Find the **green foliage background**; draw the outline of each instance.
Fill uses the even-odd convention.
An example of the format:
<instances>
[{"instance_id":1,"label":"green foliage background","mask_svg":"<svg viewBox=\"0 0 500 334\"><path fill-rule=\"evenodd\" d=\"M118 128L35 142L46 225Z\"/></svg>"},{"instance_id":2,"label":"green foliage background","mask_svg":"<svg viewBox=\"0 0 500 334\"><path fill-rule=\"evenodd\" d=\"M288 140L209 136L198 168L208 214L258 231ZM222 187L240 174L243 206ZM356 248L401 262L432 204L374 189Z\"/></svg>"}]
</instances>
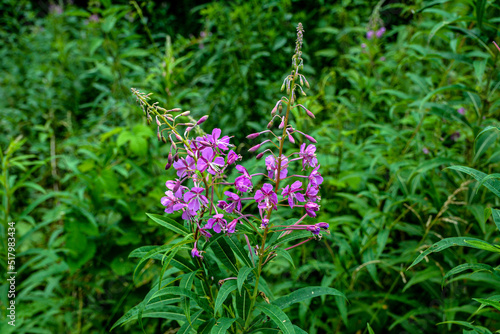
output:
<instances>
[{"instance_id":1,"label":"green foliage background","mask_svg":"<svg viewBox=\"0 0 500 334\"><path fill-rule=\"evenodd\" d=\"M331 232L318 243L308 243L294 250L295 269L285 260L278 259L266 267L267 281L275 297L308 285L332 287L344 292L350 302L332 297L318 298L284 309L293 322L310 333L439 333L483 333L478 324L492 331L500 329L500 314L495 306L482 307L474 299L500 295L498 269L468 271L442 279L450 269L465 263L486 263L496 267L500 256L480 249L453 248L430 256L419 265L406 270L416 257L429 246L446 237L473 237L498 244L499 232L485 209L499 206L498 198L457 170L444 168L453 165L469 166L491 175L499 168L500 156L497 144L498 132L488 132L475 139L486 126L499 126L500 93L499 56L491 41L499 41L500 5L494 0L385 1L377 12L377 1L194 1L171 2L102 0L76 4L3 0L0 5L0 121L2 220L0 304L0 333L12 333L15 329L6 324L6 222L17 222L17 333L106 333L123 314L141 301L159 274L159 264L150 262L134 282L131 276L137 261L127 255L138 246L166 244L176 236L147 219L146 212L160 213L165 181L175 174L164 170L168 148L155 140L156 136L130 94L131 86L150 93L164 106L191 110L194 116L211 115L204 128L221 127L224 134L233 135L239 153L250 159L245 134L265 128L293 52L296 23L304 23L304 71L314 93L301 100L317 117L315 121L294 114L295 124L318 139L318 155L324 180L319 221L330 222ZM146 333L161 333L181 327L178 322L165 319L144 319ZM375 21L378 12L387 30L382 39L365 39L370 20ZM135 321L113 331L132 334L141 330ZM436 324L461 320L462 324Z\"/></svg>"}]
</instances>

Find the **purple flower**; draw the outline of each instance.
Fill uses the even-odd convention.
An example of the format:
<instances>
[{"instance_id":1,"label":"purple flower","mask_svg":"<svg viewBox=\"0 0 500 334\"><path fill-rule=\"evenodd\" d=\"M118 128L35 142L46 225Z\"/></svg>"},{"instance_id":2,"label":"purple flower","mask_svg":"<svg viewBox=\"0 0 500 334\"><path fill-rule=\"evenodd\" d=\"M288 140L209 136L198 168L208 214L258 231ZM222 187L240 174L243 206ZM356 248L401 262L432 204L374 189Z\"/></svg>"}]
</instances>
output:
<instances>
[{"instance_id":1,"label":"purple flower","mask_svg":"<svg viewBox=\"0 0 500 334\"><path fill-rule=\"evenodd\" d=\"M237 211L241 211L242 207L242 203L240 198L237 194L227 191L224 193L227 197L228 195L228 201L232 203L227 203L227 205L224 209L226 212L231 213L236 209Z\"/></svg>"},{"instance_id":2,"label":"purple flower","mask_svg":"<svg viewBox=\"0 0 500 334\"><path fill-rule=\"evenodd\" d=\"M379 38L381 38L384 33L385 33L386 29L385 27L381 27L376 33L376 37Z\"/></svg>"},{"instance_id":3,"label":"purple flower","mask_svg":"<svg viewBox=\"0 0 500 334\"><path fill-rule=\"evenodd\" d=\"M266 156L265 162L268 172L268 174L269 178L273 178L273 173L274 175L274 179L277 179L277 173L278 169L275 157L271 155L267 157ZM287 174L288 160L283 154L281 157L281 162L280 179L282 179L286 178Z\"/></svg>"},{"instance_id":4,"label":"purple flower","mask_svg":"<svg viewBox=\"0 0 500 334\"><path fill-rule=\"evenodd\" d=\"M277 208L278 197L277 196L273 189L272 185L268 183L265 183L261 189L257 191L254 197L255 201L259 202L258 203L258 208L265 209L267 209L272 208L276 210Z\"/></svg>"},{"instance_id":5,"label":"purple flower","mask_svg":"<svg viewBox=\"0 0 500 334\"><path fill-rule=\"evenodd\" d=\"M362 43L361 45L361 49L362 47L363 49L367 47L368 46L364 43Z\"/></svg>"},{"instance_id":6,"label":"purple flower","mask_svg":"<svg viewBox=\"0 0 500 334\"><path fill-rule=\"evenodd\" d=\"M311 144L306 147L306 143L303 143L300 148L300 151L299 155L302 159L302 170L303 170L308 166L315 168L318 163L318 161L315 153L316 149L315 145Z\"/></svg>"},{"instance_id":7,"label":"purple flower","mask_svg":"<svg viewBox=\"0 0 500 334\"><path fill-rule=\"evenodd\" d=\"M288 201L290 208L294 208L294 199L296 198L298 201L303 202L305 201L304 196L300 193L296 193L297 191L302 190L301 185L302 187L302 183L300 181L296 181L291 185L292 186L288 185L282 190L282 194L283 198L288 197Z\"/></svg>"},{"instance_id":8,"label":"purple flower","mask_svg":"<svg viewBox=\"0 0 500 334\"><path fill-rule=\"evenodd\" d=\"M451 140L456 141L460 138L460 133L461 132L457 131L453 133L450 137Z\"/></svg>"},{"instance_id":9,"label":"purple flower","mask_svg":"<svg viewBox=\"0 0 500 334\"><path fill-rule=\"evenodd\" d=\"M210 218L207 223L204 227L206 229L213 229L214 232L219 233L223 230L226 230L226 226L227 222L224 218L223 220L224 215L222 214L217 214L212 217L214 218Z\"/></svg>"},{"instance_id":10,"label":"purple flower","mask_svg":"<svg viewBox=\"0 0 500 334\"><path fill-rule=\"evenodd\" d=\"M177 180L174 181L170 180L168 181L166 181L166 187L174 193L175 197L182 198L184 193L188 188L184 186L181 185L181 181Z\"/></svg>"},{"instance_id":11,"label":"purple flower","mask_svg":"<svg viewBox=\"0 0 500 334\"><path fill-rule=\"evenodd\" d=\"M202 256L200 251L196 248L196 246L192 249L191 254L193 258L196 257L203 258L203 256Z\"/></svg>"},{"instance_id":12,"label":"purple flower","mask_svg":"<svg viewBox=\"0 0 500 334\"><path fill-rule=\"evenodd\" d=\"M309 231L310 231L315 235L319 235L319 234L321 231L321 229L325 229L326 231L329 227L329 224L327 223L322 222L314 225L310 225L305 229Z\"/></svg>"},{"instance_id":13,"label":"purple flower","mask_svg":"<svg viewBox=\"0 0 500 334\"><path fill-rule=\"evenodd\" d=\"M465 115L465 108L462 107L458 109L457 112L462 115Z\"/></svg>"},{"instance_id":14,"label":"purple flower","mask_svg":"<svg viewBox=\"0 0 500 334\"><path fill-rule=\"evenodd\" d=\"M169 213L173 213L175 211L182 209L186 204L181 202L179 198L174 195L172 191L169 191L165 192L165 196L161 198L161 204L166 207L165 212Z\"/></svg>"},{"instance_id":15,"label":"purple flower","mask_svg":"<svg viewBox=\"0 0 500 334\"><path fill-rule=\"evenodd\" d=\"M380 56L380 61L383 62L387 59L383 56L381 58Z\"/></svg>"},{"instance_id":16,"label":"purple flower","mask_svg":"<svg viewBox=\"0 0 500 334\"><path fill-rule=\"evenodd\" d=\"M429 149L426 147L425 146L422 150L425 155L426 153L426 155L430 153Z\"/></svg>"},{"instance_id":17,"label":"purple flower","mask_svg":"<svg viewBox=\"0 0 500 334\"><path fill-rule=\"evenodd\" d=\"M188 208L183 210L182 219L187 220L192 220L197 214L198 213Z\"/></svg>"},{"instance_id":18,"label":"purple flower","mask_svg":"<svg viewBox=\"0 0 500 334\"><path fill-rule=\"evenodd\" d=\"M370 30L366 33L366 37L368 40L372 39L374 34L375 34L374 31Z\"/></svg>"},{"instance_id":19,"label":"purple flower","mask_svg":"<svg viewBox=\"0 0 500 334\"><path fill-rule=\"evenodd\" d=\"M319 187L314 186L311 184L309 184L305 193L305 196L309 201L316 202L321 199L319 195L318 197L319 190Z\"/></svg>"},{"instance_id":20,"label":"purple flower","mask_svg":"<svg viewBox=\"0 0 500 334\"><path fill-rule=\"evenodd\" d=\"M211 144L214 149L218 148L222 150L227 150L229 145L230 137L226 136L223 137L219 139L219 138L221 134L221 130L217 128L213 129L212 134L210 134L206 135L207 141Z\"/></svg>"},{"instance_id":21,"label":"purple flower","mask_svg":"<svg viewBox=\"0 0 500 334\"><path fill-rule=\"evenodd\" d=\"M232 150L228 153L227 158L227 164L230 165L237 161L237 160L241 159L241 156L237 154Z\"/></svg>"},{"instance_id":22,"label":"purple flower","mask_svg":"<svg viewBox=\"0 0 500 334\"><path fill-rule=\"evenodd\" d=\"M195 212L199 210L201 206L207 206L209 202L207 198L202 194L205 189L200 187L193 187L190 191L185 194L184 195L184 200L187 204L188 208L189 209Z\"/></svg>"},{"instance_id":23,"label":"purple flower","mask_svg":"<svg viewBox=\"0 0 500 334\"><path fill-rule=\"evenodd\" d=\"M181 158L177 161L173 163L174 168L177 170L177 175L180 179L186 175L191 175L193 170L195 169L195 161L192 157L188 156L185 159Z\"/></svg>"},{"instance_id":24,"label":"purple flower","mask_svg":"<svg viewBox=\"0 0 500 334\"><path fill-rule=\"evenodd\" d=\"M311 217L316 217L316 213L315 212L319 210L320 206L317 204L313 202L307 202L304 207L305 207L306 213Z\"/></svg>"},{"instance_id":25,"label":"purple flower","mask_svg":"<svg viewBox=\"0 0 500 334\"><path fill-rule=\"evenodd\" d=\"M312 186L317 187L322 184L323 180L323 178L319 172L318 171L318 170L320 167L319 163L312 171L308 178Z\"/></svg>"},{"instance_id":26,"label":"purple flower","mask_svg":"<svg viewBox=\"0 0 500 334\"><path fill-rule=\"evenodd\" d=\"M225 164L224 158L220 157L216 157L214 150L210 147L208 147L202 151L202 155L199 159L197 164L197 168L200 172L204 172L208 167L208 172L213 175L219 173L222 168Z\"/></svg>"},{"instance_id":27,"label":"purple flower","mask_svg":"<svg viewBox=\"0 0 500 334\"><path fill-rule=\"evenodd\" d=\"M235 232L236 231L235 228L238 222L238 219L235 219L231 221L227 226L227 233L231 234Z\"/></svg>"},{"instance_id":28,"label":"purple flower","mask_svg":"<svg viewBox=\"0 0 500 334\"><path fill-rule=\"evenodd\" d=\"M237 165L236 168L238 172L243 174L235 179L235 186L238 191L245 192L251 191L253 187L253 185L251 181L251 177L246 169L241 165Z\"/></svg>"},{"instance_id":29,"label":"purple flower","mask_svg":"<svg viewBox=\"0 0 500 334\"><path fill-rule=\"evenodd\" d=\"M262 217L262 222L260 228L261 228L263 229L267 227L269 223L269 219L268 219L264 217L263 219Z\"/></svg>"}]
</instances>

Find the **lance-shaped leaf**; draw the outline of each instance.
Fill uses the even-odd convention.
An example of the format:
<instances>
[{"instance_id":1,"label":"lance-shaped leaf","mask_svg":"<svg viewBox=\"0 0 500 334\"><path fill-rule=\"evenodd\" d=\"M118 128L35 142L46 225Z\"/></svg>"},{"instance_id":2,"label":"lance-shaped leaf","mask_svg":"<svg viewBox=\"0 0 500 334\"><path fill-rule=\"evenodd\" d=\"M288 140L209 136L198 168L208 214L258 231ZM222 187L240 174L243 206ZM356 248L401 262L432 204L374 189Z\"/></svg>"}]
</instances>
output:
<instances>
[{"instance_id":1,"label":"lance-shaped leaf","mask_svg":"<svg viewBox=\"0 0 500 334\"><path fill-rule=\"evenodd\" d=\"M237 289L237 284L236 280L229 280L225 282L224 282L218 293L215 303L214 311L214 315L216 315L218 311L222 306L222 305L227 298L231 292Z\"/></svg>"},{"instance_id":2,"label":"lance-shaped leaf","mask_svg":"<svg viewBox=\"0 0 500 334\"><path fill-rule=\"evenodd\" d=\"M294 328L290 320L286 314L282 311L280 307L272 304L256 304L256 308L260 310L265 314L281 329L284 334L295 334Z\"/></svg>"},{"instance_id":3,"label":"lance-shaped leaf","mask_svg":"<svg viewBox=\"0 0 500 334\"><path fill-rule=\"evenodd\" d=\"M236 260L235 256L233 252L227 243L224 238L220 238L215 242L213 243L211 247L214 252L216 256L224 265L228 269L234 274L237 274L238 270L236 266Z\"/></svg>"},{"instance_id":4,"label":"lance-shaped leaf","mask_svg":"<svg viewBox=\"0 0 500 334\"><path fill-rule=\"evenodd\" d=\"M218 319L216 324L212 327L211 334L226 334L229 328L233 323L236 319L225 318L222 318Z\"/></svg>"},{"instance_id":5,"label":"lance-shaped leaf","mask_svg":"<svg viewBox=\"0 0 500 334\"><path fill-rule=\"evenodd\" d=\"M165 217L155 214L151 214L147 213L146 215L152 219L153 221L166 228L174 232L183 236L187 236L190 232L182 225L169 218Z\"/></svg>"},{"instance_id":6,"label":"lance-shaped leaf","mask_svg":"<svg viewBox=\"0 0 500 334\"><path fill-rule=\"evenodd\" d=\"M285 296L281 297L271 303L277 306L281 309L283 309L293 304L307 299L324 295L328 295L339 296L347 299L343 293L333 288L327 287L306 287L297 290Z\"/></svg>"},{"instance_id":7,"label":"lance-shaped leaf","mask_svg":"<svg viewBox=\"0 0 500 334\"><path fill-rule=\"evenodd\" d=\"M246 266L245 266L240 269L240 270L237 277L237 284L239 293L241 294L241 289L247 277L252 271L253 269Z\"/></svg>"}]
</instances>

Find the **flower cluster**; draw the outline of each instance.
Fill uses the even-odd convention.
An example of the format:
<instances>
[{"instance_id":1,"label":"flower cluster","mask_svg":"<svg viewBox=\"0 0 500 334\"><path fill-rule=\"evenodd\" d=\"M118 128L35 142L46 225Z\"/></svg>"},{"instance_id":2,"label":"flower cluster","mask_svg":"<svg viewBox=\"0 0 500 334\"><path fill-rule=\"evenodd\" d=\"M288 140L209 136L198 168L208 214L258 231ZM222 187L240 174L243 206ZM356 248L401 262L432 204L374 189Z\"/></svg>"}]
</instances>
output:
<instances>
[{"instance_id":1,"label":"flower cluster","mask_svg":"<svg viewBox=\"0 0 500 334\"><path fill-rule=\"evenodd\" d=\"M248 135L248 139L255 139L261 136L269 136L258 144L251 147L249 152L263 151L255 156L259 160L267 154L262 165L262 172L252 174L242 165L235 163L242 158L235 152L229 136L223 136L220 128L213 129L212 133L193 138L189 137L190 132L206 120L208 116L203 116L197 122L190 117L188 122L180 121L189 116L189 112L182 112L178 109L165 110L154 104L147 103L148 95L134 91L148 119L152 120L151 113L156 117L158 139L172 144L165 168L173 167L178 178L166 182L167 191L160 201L167 213L179 212L193 232L194 240L194 247L191 252L192 257L202 258L203 251L199 249L200 237L209 238L215 233L235 234L239 224L246 224L263 238L262 246L268 234L282 232L282 236L297 230L305 230L312 233L312 237L299 244L321 236L321 230L328 230L328 224L323 222L315 224L301 224L306 217L316 217L320 207L320 189L323 179L319 171L320 165L316 155L316 140L310 135L297 130L289 124L290 111L297 107L313 120L316 116L302 104L296 104L297 94L305 95L304 86L309 87L307 80L299 71L303 66L302 49L303 27L299 24L297 31L297 41L294 55L292 59L292 73L285 78L282 89L286 89L288 97L282 97L271 111L271 119L266 130ZM284 225L270 224L271 215L281 207L286 207L302 212L294 225ZM304 141L297 148L285 151L284 145L287 140L293 145L303 137ZM234 168L238 175L233 180L228 180L229 171ZM256 183L253 178L258 175L264 178L263 184ZM264 250L255 244L259 256L264 256ZM178 131L180 126L186 127L183 136ZM278 133L272 129L279 120ZM247 238L249 252L253 251ZM300 169L304 174L293 173ZM169 134L164 136L165 131Z\"/></svg>"}]
</instances>

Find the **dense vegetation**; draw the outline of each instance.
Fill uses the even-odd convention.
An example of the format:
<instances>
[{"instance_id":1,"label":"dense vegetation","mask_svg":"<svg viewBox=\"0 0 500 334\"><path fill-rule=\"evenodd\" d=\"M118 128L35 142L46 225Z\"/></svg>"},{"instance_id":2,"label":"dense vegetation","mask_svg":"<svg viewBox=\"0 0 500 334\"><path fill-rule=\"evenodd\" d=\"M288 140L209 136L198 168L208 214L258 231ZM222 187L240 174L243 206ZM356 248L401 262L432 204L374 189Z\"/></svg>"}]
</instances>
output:
<instances>
[{"instance_id":1,"label":"dense vegetation","mask_svg":"<svg viewBox=\"0 0 500 334\"><path fill-rule=\"evenodd\" d=\"M346 296L312 298L283 309L293 323L309 333L489 333L500 329L499 252L499 186L497 170L500 160L498 145L500 98L500 53L491 42L500 40L500 6L496 0L380 1L215 1L211 2L91 1L87 4L60 2L42 6L39 2L5 0L0 3L0 121L2 220L1 234L0 333L105 333L158 283L162 261L150 261L133 277L138 258L128 256L133 250L146 245L167 245L179 236L149 219L146 213L162 214L165 181L174 178L175 170L164 171L170 146L156 140L155 128L147 122L130 91L132 87L148 93L164 107L190 110L193 118L210 115L202 129L223 128L251 169L256 163L248 149L255 144L244 136L266 128L294 51L297 22L304 24L303 69L311 87L300 102L317 116L314 122L304 114L294 113L293 125L316 137L317 155L324 179L318 221L330 223L330 233L290 251L294 264L279 256L263 268L271 300L308 285L336 288ZM7 223L16 221L17 297L16 328L7 325ZM173 333L185 322L171 318L143 318L112 330L117 333ZM179 254L190 260L189 251Z\"/></svg>"}]
</instances>

